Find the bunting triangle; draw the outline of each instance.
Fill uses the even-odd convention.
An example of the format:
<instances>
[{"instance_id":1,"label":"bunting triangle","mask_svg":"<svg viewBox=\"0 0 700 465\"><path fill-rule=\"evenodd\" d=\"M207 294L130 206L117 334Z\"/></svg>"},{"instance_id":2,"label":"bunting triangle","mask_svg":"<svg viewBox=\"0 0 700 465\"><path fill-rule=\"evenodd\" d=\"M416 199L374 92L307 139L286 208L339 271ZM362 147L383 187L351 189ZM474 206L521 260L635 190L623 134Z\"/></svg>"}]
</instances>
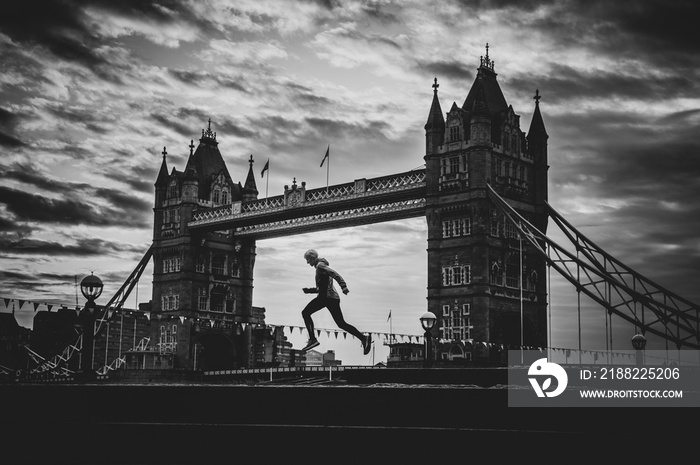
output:
<instances>
[{"instance_id":1,"label":"bunting triangle","mask_svg":"<svg viewBox=\"0 0 700 465\"><path fill-rule=\"evenodd\" d=\"M12 299L4 298L5 307L7 308L9 307L9 303L11 300Z\"/></svg>"},{"instance_id":2,"label":"bunting triangle","mask_svg":"<svg viewBox=\"0 0 700 465\"><path fill-rule=\"evenodd\" d=\"M35 312L36 312L38 307L39 307L40 304L38 303L33 303L34 311Z\"/></svg>"}]
</instances>

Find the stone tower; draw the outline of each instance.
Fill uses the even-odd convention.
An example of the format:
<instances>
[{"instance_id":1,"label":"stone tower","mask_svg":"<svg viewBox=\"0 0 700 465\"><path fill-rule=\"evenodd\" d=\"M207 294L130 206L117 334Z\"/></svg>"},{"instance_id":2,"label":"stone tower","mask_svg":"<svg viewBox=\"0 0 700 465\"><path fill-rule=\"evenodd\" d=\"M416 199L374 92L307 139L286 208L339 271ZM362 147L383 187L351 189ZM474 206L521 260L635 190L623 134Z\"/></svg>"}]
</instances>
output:
<instances>
[{"instance_id":1,"label":"stone tower","mask_svg":"<svg viewBox=\"0 0 700 465\"><path fill-rule=\"evenodd\" d=\"M436 335L459 344L470 341L520 347L521 339L525 346L545 347L547 343L546 267L544 262L518 236L515 228L504 219L487 197L487 184L491 186L533 225L546 233L547 219L543 202L547 200L547 136L539 107L539 90L535 96L535 109L528 136L520 129L520 117L506 101L498 83L493 61L489 57L487 44L486 55L481 57L475 80L462 106L453 103L444 119L438 97L438 84L435 78L433 100L425 127L428 241L428 309L438 317Z\"/></svg>"},{"instance_id":2,"label":"stone tower","mask_svg":"<svg viewBox=\"0 0 700 465\"><path fill-rule=\"evenodd\" d=\"M154 227L153 238L153 291L151 304L152 340L155 344L167 345L175 351L174 368L226 369L247 366L249 361L250 331L249 323L256 323L252 314L253 269L255 257L255 241L236 238L230 230L191 234L187 227L197 209L223 207L257 199L258 192L254 181L252 156L245 186L233 182L218 147L218 142L209 122L208 128L203 131L196 151L192 140L189 155L184 171L168 171L165 147L162 164L155 185ZM156 318L165 321L161 325Z\"/></svg>"}]
</instances>

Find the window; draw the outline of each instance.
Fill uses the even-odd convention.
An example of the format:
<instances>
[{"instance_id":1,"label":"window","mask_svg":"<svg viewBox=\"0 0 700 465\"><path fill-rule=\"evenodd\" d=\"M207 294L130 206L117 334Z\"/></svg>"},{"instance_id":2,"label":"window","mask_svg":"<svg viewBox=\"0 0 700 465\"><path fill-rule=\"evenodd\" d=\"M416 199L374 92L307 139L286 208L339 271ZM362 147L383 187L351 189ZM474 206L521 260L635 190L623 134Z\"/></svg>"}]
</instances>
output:
<instances>
[{"instance_id":1,"label":"window","mask_svg":"<svg viewBox=\"0 0 700 465\"><path fill-rule=\"evenodd\" d=\"M177 223L180 221L180 217L179 210L177 209L169 209L164 212L164 223L168 224L171 223Z\"/></svg>"},{"instance_id":2,"label":"window","mask_svg":"<svg viewBox=\"0 0 700 465\"><path fill-rule=\"evenodd\" d=\"M228 313L235 313L236 306L236 302L234 296L230 293L227 297L225 307L225 312Z\"/></svg>"},{"instance_id":3,"label":"window","mask_svg":"<svg viewBox=\"0 0 700 465\"><path fill-rule=\"evenodd\" d=\"M229 203L228 199L229 197L228 192L225 188L222 192L222 198L221 202L223 205L227 205Z\"/></svg>"},{"instance_id":4,"label":"window","mask_svg":"<svg viewBox=\"0 0 700 465\"><path fill-rule=\"evenodd\" d=\"M457 141L461 140L460 128L461 127L457 124L450 127L450 133L449 137L451 142Z\"/></svg>"},{"instance_id":5,"label":"window","mask_svg":"<svg viewBox=\"0 0 700 465\"><path fill-rule=\"evenodd\" d=\"M174 295L171 294L167 295L163 295L161 298L161 306L163 311L168 311L175 310L179 309L179 295Z\"/></svg>"},{"instance_id":6,"label":"window","mask_svg":"<svg viewBox=\"0 0 700 465\"><path fill-rule=\"evenodd\" d=\"M218 293L212 293L211 298L211 306L210 310L213 312L224 312L224 294Z\"/></svg>"},{"instance_id":7,"label":"window","mask_svg":"<svg viewBox=\"0 0 700 465\"><path fill-rule=\"evenodd\" d=\"M215 254L212 259L212 274L219 275L226 275L226 259L224 255L220 254Z\"/></svg>"},{"instance_id":8,"label":"window","mask_svg":"<svg viewBox=\"0 0 700 465\"><path fill-rule=\"evenodd\" d=\"M169 199L178 197L178 187L176 183L173 183L168 186L167 193L167 198Z\"/></svg>"},{"instance_id":9,"label":"window","mask_svg":"<svg viewBox=\"0 0 700 465\"><path fill-rule=\"evenodd\" d=\"M508 262L506 268L506 286L512 288L520 288L520 276L519 267L520 269L519 260L520 262L519 255L513 254L511 258Z\"/></svg>"},{"instance_id":10,"label":"window","mask_svg":"<svg viewBox=\"0 0 700 465\"><path fill-rule=\"evenodd\" d=\"M455 237L460 236L469 235L471 232L471 222L469 218L462 218L458 219L454 219L446 220L442 222L442 234L443 238Z\"/></svg>"},{"instance_id":11,"label":"window","mask_svg":"<svg viewBox=\"0 0 700 465\"><path fill-rule=\"evenodd\" d=\"M512 151L517 153L519 151L518 148L518 139L516 135L512 135Z\"/></svg>"},{"instance_id":12,"label":"window","mask_svg":"<svg viewBox=\"0 0 700 465\"><path fill-rule=\"evenodd\" d=\"M443 313L441 331L442 337L446 339L457 340L471 339L471 331L473 328L469 314L469 310L470 304L460 304L456 300L453 305L442 305Z\"/></svg>"},{"instance_id":13,"label":"window","mask_svg":"<svg viewBox=\"0 0 700 465\"><path fill-rule=\"evenodd\" d=\"M162 263L163 267L163 273L167 273L178 272L181 270L181 261L180 257L168 257L163 259Z\"/></svg>"},{"instance_id":14,"label":"window","mask_svg":"<svg viewBox=\"0 0 700 465\"><path fill-rule=\"evenodd\" d=\"M537 272L533 270L530 274L528 280L527 287L529 291L535 292L536 290L538 278Z\"/></svg>"},{"instance_id":15,"label":"window","mask_svg":"<svg viewBox=\"0 0 700 465\"><path fill-rule=\"evenodd\" d=\"M471 280L470 269L469 265L460 266L455 266L443 267L442 271L443 277L443 285L446 286L469 284Z\"/></svg>"},{"instance_id":16,"label":"window","mask_svg":"<svg viewBox=\"0 0 700 465\"><path fill-rule=\"evenodd\" d=\"M214 205L218 205L220 202L220 191L217 189L213 190L212 201Z\"/></svg>"},{"instance_id":17,"label":"window","mask_svg":"<svg viewBox=\"0 0 700 465\"><path fill-rule=\"evenodd\" d=\"M504 228L504 237L509 238L518 239L518 234L516 226L509 221L505 223Z\"/></svg>"},{"instance_id":18,"label":"window","mask_svg":"<svg viewBox=\"0 0 700 465\"><path fill-rule=\"evenodd\" d=\"M502 271L500 265L496 262L495 261L492 265L491 270L491 284L501 286L503 285L503 278Z\"/></svg>"},{"instance_id":19,"label":"window","mask_svg":"<svg viewBox=\"0 0 700 465\"><path fill-rule=\"evenodd\" d=\"M491 236L498 237L500 236L500 223L498 215L494 213L491 218L491 230L490 232Z\"/></svg>"},{"instance_id":20,"label":"window","mask_svg":"<svg viewBox=\"0 0 700 465\"><path fill-rule=\"evenodd\" d=\"M203 256L199 256L196 263L195 267L195 271L199 273L204 273L205 271L205 261Z\"/></svg>"},{"instance_id":21,"label":"window","mask_svg":"<svg viewBox=\"0 0 700 465\"><path fill-rule=\"evenodd\" d=\"M198 310L202 311L206 311L207 309L207 305L208 297L207 288L203 287L199 289L198 296Z\"/></svg>"},{"instance_id":22,"label":"window","mask_svg":"<svg viewBox=\"0 0 700 465\"><path fill-rule=\"evenodd\" d=\"M458 156L454 156L449 158L449 173L458 173L460 170L460 161Z\"/></svg>"}]
</instances>

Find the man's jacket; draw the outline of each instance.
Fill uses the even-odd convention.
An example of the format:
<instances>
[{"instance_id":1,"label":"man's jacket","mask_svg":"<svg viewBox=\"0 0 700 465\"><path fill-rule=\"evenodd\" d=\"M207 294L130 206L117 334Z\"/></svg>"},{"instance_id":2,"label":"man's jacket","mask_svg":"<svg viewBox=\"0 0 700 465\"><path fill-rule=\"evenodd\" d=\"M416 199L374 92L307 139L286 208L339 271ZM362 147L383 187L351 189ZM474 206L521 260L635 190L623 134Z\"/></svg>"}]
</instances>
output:
<instances>
[{"instance_id":1,"label":"man's jacket","mask_svg":"<svg viewBox=\"0 0 700 465\"><path fill-rule=\"evenodd\" d=\"M318 292L321 296L332 299L340 300L339 294L338 294L333 285L333 280L337 281L343 291L347 289L346 281L334 270L328 266L329 262L324 258L319 258L316 265L316 275L315 273L316 288L311 291L314 292Z\"/></svg>"}]
</instances>

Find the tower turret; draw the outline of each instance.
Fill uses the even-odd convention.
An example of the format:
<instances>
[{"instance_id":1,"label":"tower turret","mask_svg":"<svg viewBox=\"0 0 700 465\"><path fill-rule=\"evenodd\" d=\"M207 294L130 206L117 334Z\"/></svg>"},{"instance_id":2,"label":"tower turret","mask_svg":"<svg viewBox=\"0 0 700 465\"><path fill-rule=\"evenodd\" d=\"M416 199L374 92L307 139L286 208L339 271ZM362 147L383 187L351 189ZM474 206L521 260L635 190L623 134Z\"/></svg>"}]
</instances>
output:
<instances>
[{"instance_id":1,"label":"tower turret","mask_svg":"<svg viewBox=\"0 0 700 465\"><path fill-rule=\"evenodd\" d=\"M255 177L253 171L253 165L254 161L251 153L249 160L249 169L245 183L242 190L242 198L243 202L248 202L253 200L257 200L258 196L258 191L256 186Z\"/></svg>"},{"instance_id":2,"label":"tower turret","mask_svg":"<svg viewBox=\"0 0 700 465\"><path fill-rule=\"evenodd\" d=\"M156 180L154 184L155 188L155 202L156 206L162 202L165 198L165 194L167 189L168 177L168 171L166 158L167 152L165 146L162 153L163 156L161 166Z\"/></svg>"},{"instance_id":3,"label":"tower turret","mask_svg":"<svg viewBox=\"0 0 700 465\"><path fill-rule=\"evenodd\" d=\"M543 209L543 203L548 200L548 187L547 174L549 166L548 163L548 152L547 145L548 137L540 110L539 103L541 96L537 88L534 98L535 102L535 108L527 137L528 155L533 158L535 175L534 178L534 191L535 203L538 209ZM536 225L542 232L546 232L547 222L545 221Z\"/></svg>"},{"instance_id":4,"label":"tower turret","mask_svg":"<svg viewBox=\"0 0 700 465\"><path fill-rule=\"evenodd\" d=\"M438 87L437 78L435 77L433 86L434 94L427 121L424 127L426 134L426 155L431 155L437 152L437 148L444 143L445 123L438 96Z\"/></svg>"}]
</instances>

